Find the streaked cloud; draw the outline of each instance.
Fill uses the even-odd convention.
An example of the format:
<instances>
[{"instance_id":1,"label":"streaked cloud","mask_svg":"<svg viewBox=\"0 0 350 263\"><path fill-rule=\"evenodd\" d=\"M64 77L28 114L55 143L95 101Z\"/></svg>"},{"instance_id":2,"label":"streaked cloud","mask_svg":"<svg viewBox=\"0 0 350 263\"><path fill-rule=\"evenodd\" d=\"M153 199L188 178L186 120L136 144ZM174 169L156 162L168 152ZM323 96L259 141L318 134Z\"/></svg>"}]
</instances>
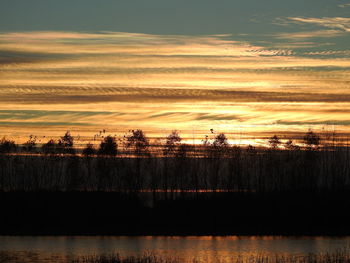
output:
<instances>
[{"instance_id":1,"label":"streaked cloud","mask_svg":"<svg viewBox=\"0 0 350 263\"><path fill-rule=\"evenodd\" d=\"M339 29L345 32L350 32L350 18L348 17L324 17L320 18L304 17L286 17L287 21L286 21L288 24L288 21L295 23L304 24L312 24L328 28L337 29Z\"/></svg>"},{"instance_id":2,"label":"streaked cloud","mask_svg":"<svg viewBox=\"0 0 350 263\"><path fill-rule=\"evenodd\" d=\"M345 3L343 4L339 4L338 7L343 8L345 8L350 7L350 3Z\"/></svg>"},{"instance_id":3,"label":"streaked cloud","mask_svg":"<svg viewBox=\"0 0 350 263\"><path fill-rule=\"evenodd\" d=\"M261 136L273 130L283 132L300 132L308 129L311 125L318 127L323 124L334 123L340 129L349 130L350 96L349 88L350 78L350 55L348 49L339 49L335 46L320 45L314 38L325 38L345 35L345 30L336 26L321 26L329 29L274 34L275 38L264 42L249 41L249 35L237 36L227 34L194 36L178 35L161 35L109 32L16 32L0 34L0 125L0 135L8 133L18 136L33 134L46 134L52 136L69 129L89 140L100 129L105 128L112 132L121 134L131 128L143 128L153 137L164 136L170 129L177 129L190 138L195 129L198 141L210 128L233 133L246 132L255 136ZM291 23L316 24L310 20L289 19Z\"/></svg>"},{"instance_id":4,"label":"streaked cloud","mask_svg":"<svg viewBox=\"0 0 350 263\"><path fill-rule=\"evenodd\" d=\"M316 31L311 31L297 32L291 33L293 32L285 33L281 33L276 35L277 38L286 39L292 39L292 40L296 39L300 39L319 38L332 38L344 35L344 32L340 30L318 30Z\"/></svg>"}]
</instances>

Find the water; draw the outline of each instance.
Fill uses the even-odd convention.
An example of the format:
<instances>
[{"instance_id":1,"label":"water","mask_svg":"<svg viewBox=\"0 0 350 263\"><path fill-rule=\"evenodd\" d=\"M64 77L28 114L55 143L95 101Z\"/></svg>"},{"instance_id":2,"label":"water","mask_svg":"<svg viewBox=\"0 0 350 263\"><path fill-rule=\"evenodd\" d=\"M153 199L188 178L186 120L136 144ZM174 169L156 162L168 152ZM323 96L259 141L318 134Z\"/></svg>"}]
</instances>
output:
<instances>
[{"instance_id":1,"label":"water","mask_svg":"<svg viewBox=\"0 0 350 263\"><path fill-rule=\"evenodd\" d=\"M244 256L248 256L258 254L285 254L304 255L310 253L330 252L345 248L350 248L350 237L339 238L321 237L239 237L235 236L223 237L213 237L209 236L201 237L101 237L6 237L0 237L0 262L68 262L73 258L78 256L117 253L124 255L141 255L145 253L153 253L160 256L172 256L184 259L184 261L191 261L195 258L204 262L213 262L219 259L223 262L239 254Z\"/></svg>"}]
</instances>

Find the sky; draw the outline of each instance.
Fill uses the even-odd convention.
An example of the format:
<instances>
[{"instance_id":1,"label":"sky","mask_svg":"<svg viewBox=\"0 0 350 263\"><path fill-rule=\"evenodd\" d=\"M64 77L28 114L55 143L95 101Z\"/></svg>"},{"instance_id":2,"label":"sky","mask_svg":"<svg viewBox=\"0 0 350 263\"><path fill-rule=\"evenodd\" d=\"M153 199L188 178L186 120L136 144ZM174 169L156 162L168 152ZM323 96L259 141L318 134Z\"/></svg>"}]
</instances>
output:
<instances>
[{"instance_id":1,"label":"sky","mask_svg":"<svg viewBox=\"0 0 350 263\"><path fill-rule=\"evenodd\" d=\"M328 132L350 133L350 0L296 0L292 1L270 0L219 0L215 1L205 0L124 0L2 0L0 11L0 137L5 135L20 141L33 134L43 139L58 136L68 130L85 141L90 141L99 130L106 129L109 134L121 136L130 129L143 129L152 138L164 137L174 129L179 130L185 140L198 142L214 128L214 133L225 132L233 143L261 143L272 134L278 134L283 138L298 137L309 129Z\"/></svg>"}]
</instances>

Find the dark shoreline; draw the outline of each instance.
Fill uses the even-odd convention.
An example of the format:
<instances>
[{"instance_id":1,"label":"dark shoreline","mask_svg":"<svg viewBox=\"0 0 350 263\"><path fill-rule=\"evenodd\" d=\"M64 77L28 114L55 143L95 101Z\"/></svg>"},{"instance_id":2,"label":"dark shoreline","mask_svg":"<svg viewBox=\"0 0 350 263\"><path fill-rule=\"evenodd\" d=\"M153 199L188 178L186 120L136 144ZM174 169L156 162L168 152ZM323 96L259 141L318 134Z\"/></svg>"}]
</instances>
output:
<instances>
[{"instance_id":1,"label":"dark shoreline","mask_svg":"<svg viewBox=\"0 0 350 263\"><path fill-rule=\"evenodd\" d=\"M139 194L124 194L111 192L0 192L0 198L1 216L0 235L66 235L70 236L119 235L131 236L140 235L193 236L214 235L258 235L301 236L343 236L350 235L350 216L348 212L350 207L350 192L328 192L262 193L207 193L187 194L172 198L159 194L150 202L143 196Z\"/></svg>"}]
</instances>

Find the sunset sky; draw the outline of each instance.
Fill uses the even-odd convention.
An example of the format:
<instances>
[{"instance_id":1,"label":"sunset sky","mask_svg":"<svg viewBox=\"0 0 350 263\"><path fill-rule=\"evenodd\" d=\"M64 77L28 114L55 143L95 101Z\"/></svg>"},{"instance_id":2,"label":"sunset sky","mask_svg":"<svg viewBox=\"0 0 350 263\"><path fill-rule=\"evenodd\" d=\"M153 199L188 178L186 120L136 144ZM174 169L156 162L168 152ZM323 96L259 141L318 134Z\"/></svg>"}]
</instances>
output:
<instances>
[{"instance_id":1,"label":"sunset sky","mask_svg":"<svg viewBox=\"0 0 350 263\"><path fill-rule=\"evenodd\" d=\"M2 0L0 6L0 137L6 135L17 140L23 140L31 134L50 137L57 136L68 130L89 140L101 129L106 129L107 133L121 135L129 129L142 129L153 138L164 136L175 128L189 141L202 139L212 128L216 132L225 132L233 143L255 143L272 133L280 134L285 138L313 129L335 130L339 132L350 132L350 1L344 0L216 0L98 0Z\"/></svg>"}]
</instances>

